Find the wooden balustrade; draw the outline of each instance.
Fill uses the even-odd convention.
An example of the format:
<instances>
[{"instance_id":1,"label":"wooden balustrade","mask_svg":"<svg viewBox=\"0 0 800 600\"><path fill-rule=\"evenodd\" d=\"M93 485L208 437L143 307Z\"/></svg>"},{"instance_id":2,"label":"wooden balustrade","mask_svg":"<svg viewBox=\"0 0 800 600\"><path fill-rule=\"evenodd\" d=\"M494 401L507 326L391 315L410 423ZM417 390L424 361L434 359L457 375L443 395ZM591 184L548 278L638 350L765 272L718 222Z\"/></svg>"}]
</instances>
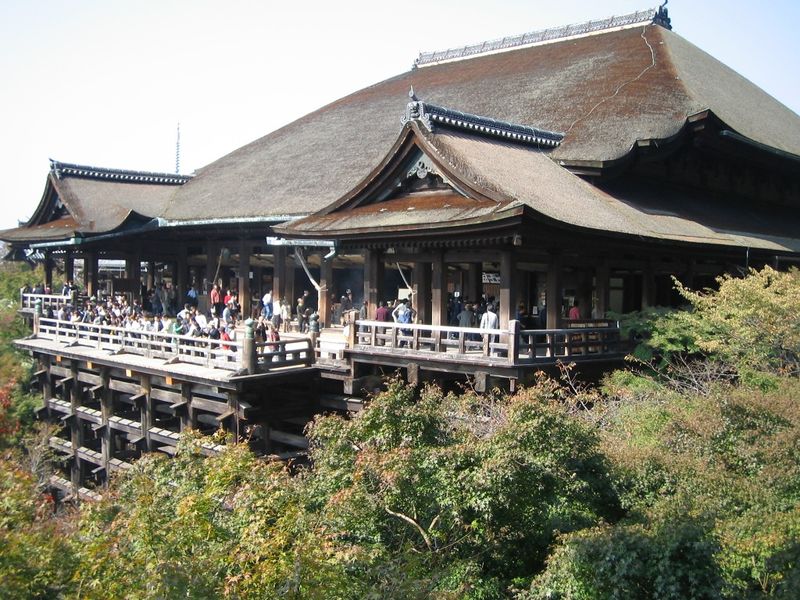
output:
<instances>
[{"instance_id":1,"label":"wooden balustrade","mask_svg":"<svg viewBox=\"0 0 800 600\"><path fill-rule=\"evenodd\" d=\"M37 337L62 343L66 345L88 347L115 353L127 353L165 361L176 361L195 364L207 367L237 371L246 366L244 352L245 340L223 340L183 335L165 332L156 332L85 323L76 323L54 319L38 318ZM314 363L314 354L310 339L290 339L273 342L259 342L254 345L257 370L263 371L299 365L308 366Z\"/></svg>"},{"instance_id":2,"label":"wooden balustrade","mask_svg":"<svg viewBox=\"0 0 800 600\"><path fill-rule=\"evenodd\" d=\"M35 309L37 300L40 300L42 309L51 308L54 312L63 306L72 305L74 298L70 295L66 296L62 295L25 293L20 295L20 309L26 312L33 313ZM85 299L84 296L79 298Z\"/></svg>"},{"instance_id":3,"label":"wooden balustrade","mask_svg":"<svg viewBox=\"0 0 800 600\"><path fill-rule=\"evenodd\" d=\"M363 320L357 322L352 337L352 347L361 350L368 349L377 353L401 354L418 353L427 355L441 354L450 359L475 361L504 359L511 365L550 362L560 359L576 360L618 356L623 352L618 325L612 321L583 321L580 326L562 329L520 330L518 321L511 321L509 329L485 329L398 323Z\"/></svg>"}]
</instances>

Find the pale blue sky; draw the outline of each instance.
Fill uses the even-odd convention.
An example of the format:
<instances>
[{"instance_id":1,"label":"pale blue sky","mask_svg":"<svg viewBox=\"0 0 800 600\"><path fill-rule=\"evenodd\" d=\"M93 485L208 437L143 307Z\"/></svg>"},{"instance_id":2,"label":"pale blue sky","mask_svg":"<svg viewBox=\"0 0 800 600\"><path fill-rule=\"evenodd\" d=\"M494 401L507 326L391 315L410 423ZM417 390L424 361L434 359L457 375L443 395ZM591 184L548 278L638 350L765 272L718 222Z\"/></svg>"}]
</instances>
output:
<instances>
[{"instance_id":1,"label":"pale blue sky","mask_svg":"<svg viewBox=\"0 0 800 600\"><path fill-rule=\"evenodd\" d=\"M435 0L389 3L370 1L316 2L281 2L144 0L132 1L98 0L46 1L1 0L0 5L0 158L4 172L0 179L1 229L28 218L42 195L50 157L67 162L140 170L175 171L175 123L181 122L182 154L181 171L187 173L341 96L409 69L418 53L653 7L659 3L646 0L571 1L501 0ZM800 2L787 0L769 2L672 0L668 5L675 31L766 90L793 110L800 113L800 81L798 77Z\"/></svg>"}]
</instances>

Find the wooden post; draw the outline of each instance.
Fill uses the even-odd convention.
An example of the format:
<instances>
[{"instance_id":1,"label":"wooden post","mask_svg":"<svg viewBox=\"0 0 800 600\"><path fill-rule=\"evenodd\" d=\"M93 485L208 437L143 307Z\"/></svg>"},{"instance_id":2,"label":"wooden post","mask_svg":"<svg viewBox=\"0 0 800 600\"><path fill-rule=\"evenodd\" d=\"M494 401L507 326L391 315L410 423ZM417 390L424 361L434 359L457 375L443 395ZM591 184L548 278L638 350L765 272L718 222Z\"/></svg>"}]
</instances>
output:
<instances>
[{"instance_id":1,"label":"wooden post","mask_svg":"<svg viewBox=\"0 0 800 600\"><path fill-rule=\"evenodd\" d=\"M80 395L81 391L78 379L79 371L77 361L71 360L71 381L69 382L70 390L70 417L68 420L70 428L70 433L72 448L72 459L71 478L73 493L77 497L78 488L82 486L84 482L84 464L78 453L79 448L83 446L83 433L80 420L77 417L77 409L81 404L81 400Z\"/></svg>"},{"instance_id":2,"label":"wooden post","mask_svg":"<svg viewBox=\"0 0 800 600\"><path fill-rule=\"evenodd\" d=\"M412 276L413 285L415 290L412 306L417 313L417 323L430 323L431 315L431 268L429 263L420 262L416 262L413 269Z\"/></svg>"},{"instance_id":3,"label":"wooden post","mask_svg":"<svg viewBox=\"0 0 800 600\"><path fill-rule=\"evenodd\" d=\"M240 244L239 255L239 300L241 307L241 316L249 316L251 312L250 272L250 262L251 248L248 240L242 240Z\"/></svg>"},{"instance_id":4,"label":"wooden post","mask_svg":"<svg viewBox=\"0 0 800 600\"><path fill-rule=\"evenodd\" d=\"M255 374L257 371L257 361L254 334L254 322L252 318L248 318L245 322L245 336L243 341L242 354L242 361L241 368L246 370L248 374Z\"/></svg>"},{"instance_id":5,"label":"wooden post","mask_svg":"<svg viewBox=\"0 0 800 600\"><path fill-rule=\"evenodd\" d=\"M147 260L147 266L146 287L148 291L155 289L155 275L156 263L152 260Z\"/></svg>"},{"instance_id":6,"label":"wooden post","mask_svg":"<svg viewBox=\"0 0 800 600\"><path fill-rule=\"evenodd\" d=\"M595 311L598 319L605 318L605 314L609 309L610 270L607 259L602 259L599 264L595 267L595 290L596 300Z\"/></svg>"},{"instance_id":7,"label":"wooden post","mask_svg":"<svg viewBox=\"0 0 800 600\"><path fill-rule=\"evenodd\" d=\"M516 317L517 289L518 285L514 257L512 252L508 250L504 250L501 254L500 269L500 295L499 300L500 306L499 319L500 329L506 329L510 327L510 322Z\"/></svg>"},{"instance_id":8,"label":"wooden post","mask_svg":"<svg viewBox=\"0 0 800 600\"><path fill-rule=\"evenodd\" d=\"M180 244L178 251L176 270L174 282L177 306L178 310L182 310L188 288L188 260L187 249L184 244Z\"/></svg>"},{"instance_id":9,"label":"wooden post","mask_svg":"<svg viewBox=\"0 0 800 600\"><path fill-rule=\"evenodd\" d=\"M655 277L652 263L649 259L644 265L642 269L642 289L641 308L643 309L654 306L655 300Z\"/></svg>"},{"instance_id":10,"label":"wooden post","mask_svg":"<svg viewBox=\"0 0 800 600\"><path fill-rule=\"evenodd\" d=\"M383 283L383 261L381 252L377 250L364 250L364 299L369 302L369 310L368 319L374 318L378 303L381 298L381 294Z\"/></svg>"},{"instance_id":11,"label":"wooden post","mask_svg":"<svg viewBox=\"0 0 800 600\"><path fill-rule=\"evenodd\" d=\"M434 253L434 258L432 264L431 289L431 325L437 325L444 326L448 325L447 312L447 266L444 259L444 255L442 251L438 251Z\"/></svg>"},{"instance_id":12,"label":"wooden post","mask_svg":"<svg viewBox=\"0 0 800 600\"><path fill-rule=\"evenodd\" d=\"M320 290L318 294L318 304L319 324L321 329L330 325L331 319L331 314L330 297L332 284L333 264L333 258L326 260L322 257L320 265Z\"/></svg>"},{"instance_id":13,"label":"wooden post","mask_svg":"<svg viewBox=\"0 0 800 600\"><path fill-rule=\"evenodd\" d=\"M154 448L150 433L150 430L153 426L153 409L152 400L150 395L151 391L150 375L141 374L140 379L140 392L143 396L140 406L141 425L143 437L144 437L147 450L151 452Z\"/></svg>"},{"instance_id":14,"label":"wooden post","mask_svg":"<svg viewBox=\"0 0 800 600\"><path fill-rule=\"evenodd\" d=\"M279 302L285 297L292 307L293 298L287 296L286 281L286 249L282 246L277 246L273 248L273 266L272 285L273 299Z\"/></svg>"},{"instance_id":15,"label":"wooden post","mask_svg":"<svg viewBox=\"0 0 800 600\"><path fill-rule=\"evenodd\" d=\"M84 252L84 288L89 296L97 296L99 291L98 280L98 258L96 252Z\"/></svg>"},{"instance_id":16,"label":"wooden post","mask_svg":"<svg viewBox=\"0 0 800 600\"><path fill-rule=\"evenodd\" d=\"M466 288L464 291L464 300L467 301L474 302L479 301L483 293L482 272L482 263L470 263L468 267L467 276L467 283Z\"/></svg>"},{"instance_id":17,"label":"wooden post","mask_svg":"<svg viewBox=\"0 0 800 600\"><path fill-rule=\"evenodd\" d=\"M113 415L113 400L112 391L109 386L109 367L101 367L100 372L101 383L102 387L100 400L101 408L101 416L103 428L101 434L101 445L102 463L105 473L105 484L108 485L110 472L109 465L114 453L113 438L114 433L109 424L110 417Z\"/></svg>"},{"instance_id":18,"label":"wooden post","mask_svg":"<svg viewBox=\"0 0 800 600\"><path fill-rule=\"evenodd\" d=\"M66 281L74 281L74 258L72 250L67 249L65 252L64 264L65 276Z\"/></svg>"},{"instance_id":19,"label":"wooden post","mask_svg":"<svg viewBox=\"0 0 800 600\"><path fill-rule=\"evenodd\" d=\"M192 384L184 381L181 385L181 393L182 401L186 403L186 410L181 420L181 430L189 428L196 429L197 421L197 417L195 409L192 405Z\"/></svg>"},{"instance_id":20,"label":"wooden post","mask_svg":"<svg viewBox=\"0 0 800 600\"><path fill-rule=\"evenodd\" d=\"M48 250L44 252L44 262L45 280L44 282L46 287L52 289L52 280L53 262L52 255L51 251Z\"/></svg>"},{"instance_id":21,"label":"wooden post","mask_svg":"<svg viewBox=\"0 0 800 600\"><path fill-rule=\"evenodd\" d=\"M509 331L508 340L508 361L510 365L514 365L518 354L519 340L521 326L519 320L511 320L508 327Z\"/></svg>"},{"instance_id":22,"label":"wooden post","mask_svg":"<svg viewBox=\"0 0 800 600\"><path fill-rule=\"evenodd\" d=\"M561 278L562 274L562 262L561 255L557 253L551 253L547 273L546 291L547 327L549 329L557 329L560 323L562 302Z\"/></svg>"}]
</instances>

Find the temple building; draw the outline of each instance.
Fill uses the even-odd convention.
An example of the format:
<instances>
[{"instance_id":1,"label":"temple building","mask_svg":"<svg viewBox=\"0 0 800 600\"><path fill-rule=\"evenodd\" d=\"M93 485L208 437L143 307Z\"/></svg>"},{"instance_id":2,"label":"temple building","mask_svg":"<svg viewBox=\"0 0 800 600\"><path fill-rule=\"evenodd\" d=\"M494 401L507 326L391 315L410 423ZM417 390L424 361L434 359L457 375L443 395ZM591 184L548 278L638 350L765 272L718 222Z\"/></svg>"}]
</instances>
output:
<instances>
[{"instance_id":1,"label":"temple building","mask_svg":"<svg viewBox=\"0 0 800 600\"><path fill-rule=\"evenodd\" d=\"M356 303L368 301L367 319L351 329L337 367L321 376L345 381L345 393L375 366L406 368L410 379L422 370L445 375L498 376L517 382L535 366L561 358L620 358L601 329L582 336L559 332L577 322L610 329L607 316L675 302L672 276L694 289L712 285L716 276L768 264L780 268L800 264L800 117L756 86L672 31L665 8L420 55L406 72L339 99L215 161L190 176L138 172L52 162L39 208L25 225L0 233L14 257L41 256L51 281L55 270L71 280L80 264L87 294L132 293L167 283L181 299L193 285L204 308L213 282L238 291L245 314L252 314L266 290L291 303L308 290L324 328L332 323L336 303L349 289ZM207 390L196 406L203 411L217 395L227 404L213 409L238 425L262 403L252 367L246 380L225 375L225 385L210 385L213 377L149 371L183 427L193 419L174 411L193 403L185 386L190 379ZM456 298L469 301L489 299L499 307L496 341L453 330L449 302ZM378 302L409 296L418 316L414 327L379 327L372 322ZM42 359L50 399L56 394L53 372L78 379L88 360L71 350L72 374L56 363L57 350L28 340L24 345ZM122 389L149 400L154 385L121 373ZM102 280L101 260L124 260L125 276ZM154 445L149 415L132 435ZM106 365L113 371L83 377L97 386L121 365ZM72 391L72 415L84 391ZM243 394L250 410L238 407Z\"/></svg>"}]
</instances>

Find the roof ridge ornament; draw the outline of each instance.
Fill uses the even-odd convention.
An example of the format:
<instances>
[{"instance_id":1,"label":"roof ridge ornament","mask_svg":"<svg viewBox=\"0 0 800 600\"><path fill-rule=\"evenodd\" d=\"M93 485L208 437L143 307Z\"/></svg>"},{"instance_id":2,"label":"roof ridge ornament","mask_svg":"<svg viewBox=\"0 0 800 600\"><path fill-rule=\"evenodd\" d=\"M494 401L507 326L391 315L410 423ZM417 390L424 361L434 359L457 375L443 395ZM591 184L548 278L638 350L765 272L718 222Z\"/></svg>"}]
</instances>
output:
<instances>
[{"instance_id":1,"label":"roof ridge ornament","mask_svg":"<svg viewBox=\"0 0 800 600\"><path fill-rule=\"evenodd\" d=\"M656 24L668 29L672 29L665 2L659 7L622 15L554 28L549 28L487 41L471 45L439 51L421 52L412 65L412 69L420 67L469 58L480 55L495 53L527 46L555 42L567 39L589 35L608 30L622 29L649 24Z\"/></svg>"},{"instance_id":2,"label":"roof ridge ornament","mask_svg":"<svg viewBox=\"0 0 800 600\"><path fill-rule=\"evenodd\" d=\"M411 99L407 104L405 113L400 122L404 125L412 121L418 121L430 132L434 132L434 125L439 125L447 128L465 131L481 136L500 139L514 143L536 146L542 148L556 148L564 138L564 134L524 125L517 124L454 110L418 100L412 86L409 95Z\"/></svg>"}]
</instances>

